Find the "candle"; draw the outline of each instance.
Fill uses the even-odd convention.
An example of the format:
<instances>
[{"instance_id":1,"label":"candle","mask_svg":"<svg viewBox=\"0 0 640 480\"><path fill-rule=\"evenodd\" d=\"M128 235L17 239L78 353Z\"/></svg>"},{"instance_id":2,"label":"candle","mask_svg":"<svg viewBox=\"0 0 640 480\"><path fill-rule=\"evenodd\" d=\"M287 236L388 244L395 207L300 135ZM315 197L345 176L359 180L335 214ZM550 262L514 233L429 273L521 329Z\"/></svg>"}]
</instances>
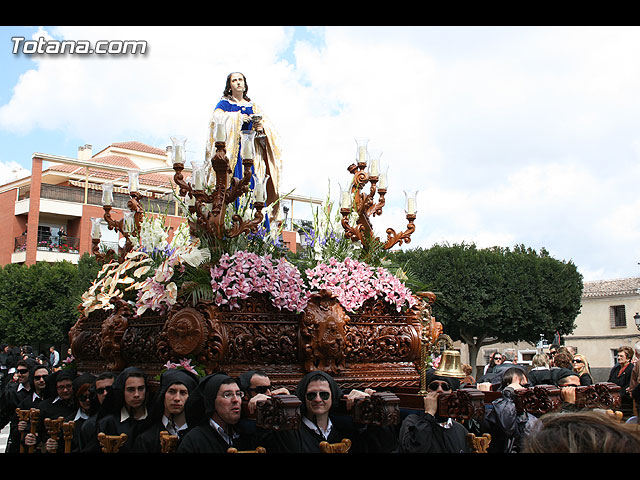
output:
<instances>
[{"instance_id":1,"label":"candle","mask_svg":"<svg viewBox=\"0 0 640 480\"><path fill-rule=\"evenodd\" d=\"M357 159L358 163L366 163L367 161L367 147L368 139L366 138L356 138L357 148Z\"/></svg>"},{"instance_id":2,"label":"candle","mask_svg":"<svg viewBox=\"0 0 640 480\"><path fill-rule=\"evenodd\" d=\"M366 161L366 146L359 146L358 149L358 162L361 163L365 163Z\"/></svg>"},{"instance_id":3,"label":"candle","mask_svg":"<svg viewBox=\"0 0 640 480\"><path fill-rule=\"evenodd\" d=\"M113 201L113 185L112 181L107 183L103 184L102 188L103 192L102 197L102 204L106 206L111 206Z\"/></svg>"},{"instance_id":4,"label":"candle","mask_svg":"<svg viewBox=\"0 0 640 480\"><path fill-rule=\"evenodd\" d=\"M174 145L173 150L173 163L176 164L184 164L184 146L182 145Z\"/></svg>"},{"instance_id":5,"label":"candle","mask_svg":"<svg viewBox=\"0 0 640 480\"><path fill-rule=\"evenodd\" d=\"M241 148L241 157L244 161L244 159L254 159L254 143L255 131L251 130L251 131L242 131Z\"/></svg>"},{"instance_id":6,"label":"candle","mask_svg":"<svg viewBox=\"0 0 640 480\"><path fill-rule=\"evenodd\" d=\"M101 237L101 223L102 219L98 217L99 218L91 218L92 224L92 228L91 233L92 239L100 239Z\"/></svg>"},{"instance_id":7,"label":"candle","mask_svg":"<svg viewBox=\"0 0 640 480\"><path fill-rule=\"evenodd\" d=\"M130 171L129 174L129 191L130 193L139 191L138 177L139 173L137 172Z\"/></svg>"},{"instance_id":8,"label":"candle","mask_svg":"<svg viewBox=\"0 0 640 480\"><path fill-rule=\"evenodd\" d=\"M222 114L219 114L214 116L215 127L214 128L215 141L220 142L226 142L226 116Z\"/></svg>"},{"instance_id":9,"label":"candle","mask_svg":"<svg viewBox=\"0 0 640 480\"><path fill-rule=\"evenodd\" d=\"M347 189L343 189L340 185L340 208L343 209L350 209L351 207L351 198L350 191Z\"/></svg>"},{"instance_id":10,"label":"candle","mask_svg":"<svg viewBox=\"0 0 640 480\"><path fill-rule=\"evenodd\" d=\"M409 198L407 204L407 213L410 214L415 214L416 209L415 200L414 198Z\"/></svg>"},{"instance_id":11,"label":"candle","mask_svg":"<svg viewBox=\"0 0 640 480\"><path fill-rule=\"evenodd\" d=\"M196 162L192 162L192 165L193 185L194 190L203 190L204 184L204 172L202 168L200 163Z\"/></svg>"},{"instance_id":12,"label":"candle","mask_svg":"<svg viewBox=\"0 0 640 480\"><path fill-rule=\"evenodd\" d=\"M388 173L384 172L379 174L378 185L378 189L381 189L386 190L388 185L387 176L387 174Z\"/></svg>"},{"instance_id":13,"label":"candle","mask_svg":"<svg viewBox=\"0 0 640 480\"><path fill-rule=\"evenodd\" d=\"M408 194L405 190L406 202L406 213L409 215L415 215L416 213L416 197L418 192L417 191L413 194Z\"/></svg>"},{"instance_id":14,"label":"candle","mask_svg":"<svg viewBox=\"0 0 640 480\"><path fill-rule=\"evenodd\" d=\"M123 228L125 232L130 233L134 231L134 213L136 212L129 211L125 211L124 214Z\"/></svg>"},{"instance_id":15,"label":"candle","mask_svg":"<svg viewBox=\"0 0 640 480\"><path fill-rule=\"evenodd\" d=\"M254 181L254 198L256 202L264 203L266 200L266 185L267 181L270 177L269 175L265 175L264 179L261 181L254 173L253 177Z\"/></svg>"},{"instance_id":16,"label":"candle","mask_svg":"<svg viewBox=\"0 0 640 480\"><path fill-rule=\"evenodd\" d=\"M184 165L186 160L185 149L186 137L182 136L172 136L171 139L173 143L172 150L172 163Z\"/></svg>"}]
</instances>

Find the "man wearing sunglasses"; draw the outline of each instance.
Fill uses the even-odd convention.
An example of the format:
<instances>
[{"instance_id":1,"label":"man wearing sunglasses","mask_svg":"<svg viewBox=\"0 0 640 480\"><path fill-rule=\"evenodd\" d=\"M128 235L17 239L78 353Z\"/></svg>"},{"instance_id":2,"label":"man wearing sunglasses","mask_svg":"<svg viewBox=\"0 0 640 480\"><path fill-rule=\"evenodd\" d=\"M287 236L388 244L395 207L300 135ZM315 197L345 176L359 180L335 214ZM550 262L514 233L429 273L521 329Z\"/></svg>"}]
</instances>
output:
<instances>
[{"instance_id":1,"label":"man wearing sunglasses","mask_svg":"<svg viewBox=\"0 0 640 480\"><path fill-rule=\"evenodd\" d=\"M466 438L468 431L462 424L450 418L445 418L438 416L438 396L452 391L457 388L455 379L435 375L433 370L429 370L426 375L427 393L424 398L424 412L409 414L403 421L400 429L398 453L470 453Z\"/></svg>"},{"instance_id":2,"label":"man wearing sunglasses","mask_svg":"<svg viewBox=\"0 0 640 480\"><path fill-rule=\"evenodd\" d=\"M320 453L320 442L337 443L346 437L353 443L349 452L360 453L373 453L390 452L395 448L396 438L392 428L358 425L354 423L352 417L340 410L340 402L345 396L341 388L332 376L322 371L314 371L305 375L296 386L295 394L301 401L302 422L298 429L284 431L258 430L258 442L266 447L268 452L279 453ZM346 396L346 410L350 409L358 399L368 396L374 391L368 389L363 391L353 389Z\"/></svg>"},{"instance_id":3,"label":"man wearing sunglasses","mask_svg":"<svg viewBox=\"0 0 640 480\"><path fill-rule=\"evenodd\" d=\"M82 452L87 452L96 453L100 451L100 447L97 438L98 433L96 424L97 418L97 413L100 406L103 402L107 394L111 389L117 374L110 372L104 372L97 376L94 383L90 388L91 402L89 418L84 422L79 430L78 441L78 449Z\"/></svg>"},{"instance_id":4,"label":"man wearing sunglasses","mask_svg":"<svg viewBox=\"0 0 640 480\"><path fill-rule=\"evenodd\" d=\"M48 368L44 366L35 366L31 371L29 379L30 389L30 393L21 401L17 407L22 410L28 410L32 408L39 408L38 406L45 396L46 380L49 374ZM20 433L30 431L30 422L18 420L17 415L11 421L10 435L6 449L6 453L15 453L19 452Z\"/></svg>"},{"instance_id":5,"label":"man wearing sunglasses","mask_svg":"<svg viewBox=\"0 0 640 480\"><path fill-rule=\"evenodd\" d=\"M17 381L8 383L0 398L1 411L0 416L0 429L3 429L7 424L11 423L13 428L10 428L10 435L15 437L17 426L16 415L16 409L23 400L31 395L32 391L30 380L30 369L28 363L23 360L17 361L16 369Z\"/></svg>"},{"instance_id":6,"label":"man wearing sunglasses","mask_svg":"<svg viewBox=\"0 0 640 480\"><path fill-rule=\"evenodd\" d=\"M76 412L76 407L74 398L73 381L76 377L75 371L70 370L58 370L47 377L47 398L39 404L40 413L36 436L30 433L25 436L25 445L31 446L41 444L43 450L52 453L57 451L60 445L52 438L50 438L45 427L45 419L50 419L54 420L62 417L67 421L72 420ZM62 435L60 435L60 441L62 442Z\"/></svg>"},{"instance_id":7,"label":"man wearing sunglasses","mask_svg":"<svg viewBox=\"0 0 640 480\"><path fill-rule=\"evenodd\" d=\"M251 370L240 375L239 380L240 387L245 393L245 398L250 399L259 394L270 396L272 395L285 394L289 394L289 391L283 387L275 389L272 389L271 380L265 372L258 370Z\"/></svg>"}]
</instances>

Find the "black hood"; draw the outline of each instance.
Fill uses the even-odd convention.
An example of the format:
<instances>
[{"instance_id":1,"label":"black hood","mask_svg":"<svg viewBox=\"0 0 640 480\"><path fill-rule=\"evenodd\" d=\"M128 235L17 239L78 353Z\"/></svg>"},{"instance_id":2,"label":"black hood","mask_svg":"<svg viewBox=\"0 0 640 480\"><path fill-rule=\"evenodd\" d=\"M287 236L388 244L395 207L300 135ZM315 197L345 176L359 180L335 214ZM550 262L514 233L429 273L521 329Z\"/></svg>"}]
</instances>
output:
<instances>
[{"instance_id":1,"label":"black hood","mask_svg":"<svg viewBox=\"0 0 640 480\"><path fill-rule=\"evenodd\" d=\"M105 398L99 409L98 415L100 418L106 415L111 414L119 413L124 405L124 387L127 380L131 375L142 376L145 381L145 385L147 385L147 378L145 373L140 369L136 367L126 367L115 379L111 389ZM149 392L147 388L146 395L146 403L148 403L148 398Z\"/></svg>"},{"instance_id":2,"label":"black hood","mask_svg":"<svg viewBox=\"0 0 640 480\"><path fill-rule=\"evenodd\" d=\"M150 415L153 419L161 418L164 412L164 397L166 392L171 385L178 384L184 385L187 389L190 395L194 392L198 385L198 376L184 370L174 369L169 369L162 373L160 380L160 385L155 397L151 408Z\"/></svg>"},{"instance_id":3,"label":"black hood","mask_svg":"<svg viewBox=\"0 0 640 480\"><path fill-rule=\"evenodd\" d=\"M306 401L305 396L309 383L318 377L321 377L329 383L331 391L332 401L330 412L334 412L338 407L343 394L342 390L334 379L328 374L322 371L313 371L304 376L300 381L296 387L295 394L301 401L301 411L302 415L306 415Z\"/></svg>"},{"instance_id":4,"label":"black hood","mask_svg":"<svg viewBox=\"0 0 640 480\"><path fill-rule=\"evenodd\" d=\"M185 406L186 419L189 426L194 426L202 423L208 420L213 414L215 410L215 400L221 385L229 379L237 381L223 372L218 372L202 378L197 387L190 395Z\"/></svg>"}]
</instances>

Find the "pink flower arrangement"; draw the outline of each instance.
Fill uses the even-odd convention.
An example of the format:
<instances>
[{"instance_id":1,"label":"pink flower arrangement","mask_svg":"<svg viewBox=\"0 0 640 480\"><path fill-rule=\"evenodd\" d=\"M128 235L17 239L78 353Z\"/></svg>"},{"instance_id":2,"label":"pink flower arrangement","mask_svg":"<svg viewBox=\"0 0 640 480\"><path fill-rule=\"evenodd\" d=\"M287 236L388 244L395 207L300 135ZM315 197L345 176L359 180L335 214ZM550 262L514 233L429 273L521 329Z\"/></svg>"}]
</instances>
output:
<instances>
[{"instance_id":1,"label":"pink flower arrangement","mask_svg":"<svg viewBox=\"0 0 640 480\"><path fill-rule=\"evenodd\" d=\"M168 307L176 303L177 299L177 284L172 279L176 265L179 261L178 256L172 256L165 259L158 267L153 275L149 276L141 282L136 283L132 287L138 288L137 302L137 314L140 315L148 309L162 313L166 311ZM141 276L149 270L140 273Z\"/></svg>"},{"instance_id":2,"label":"pink flower arrangement","mask_svg":"<svg viewBox=\"0 0 640 480\"><path fill-rule=\"evenodd\" d=\"M203 376L203 372L201 368L198 368L192 365L191 364L191 359L182 359L178 362L180 363L176 363L169 361L163 366L168 370L173 369L180 369L185 370L189 372L198 376Z\"/></svg>"},{"instance_id":3,"label":"pink flower arrangement","mask_svg":"<svg viewBox=\"0 0 640 480\"><path fill-rule=\"evenodd\" d=\"M372 298L381 299L395 306L399 313L404 305L415 306L416 301L411 292L399 279L381 267L375 268L347 257L343 262L338 262L335 258L331 258L327 263L320 263L313 268L306 271L311 288L327 290L336 296L341 305L348 311L352 312L363 306L364 302Z\"/></svg>"},{"instance_id":4,"label":"pink flower arrangement","mask_svg":"<svg viewBox=\"0 0 640 480\"><path fill-rule=\"evenodd\" d=\"M239 300L248 298L251 293L266 293L270 295L273 305L279 309L283 309L294 312L301 312L307 306L310 295L305 288L304 282L298 269L283 258L276 261L272 259L271 255L261 256L247 251L238 251L234 255L224 254L220 259L218 265L210 269L212 286L216 305L227 305L231 308L239 308Z\"/></svg>"}]
</instances>

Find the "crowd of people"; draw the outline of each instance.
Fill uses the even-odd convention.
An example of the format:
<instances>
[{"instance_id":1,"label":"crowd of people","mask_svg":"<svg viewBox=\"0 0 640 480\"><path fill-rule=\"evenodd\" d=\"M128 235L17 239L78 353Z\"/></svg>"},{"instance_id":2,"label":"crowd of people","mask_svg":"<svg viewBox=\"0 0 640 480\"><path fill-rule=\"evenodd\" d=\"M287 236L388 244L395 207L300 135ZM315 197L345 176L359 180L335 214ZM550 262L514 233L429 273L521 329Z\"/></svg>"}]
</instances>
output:
<instances>
[{"instance_id":1,"label":"crowd of people","mask_svg":"<svg viewBox=\"0 0 640 480\"><path fill-rule=\"evenodd\" d=\"M424 408L400 408L400 421L394 426L359 425L350 413L357 400L373 394L373 389L344 391L332 376L322 371L309 372L299 382L293 392L273 386L268 375L260 371L249 371L236 378L220 372L200 377L194 372L179 368L166 369L152 384L148 375L134 366L117 373L109 372L96 376L69 368L53 368L48 363L19 358L15 365L17 377L6 385L0 399L2 426L11 425L6 453L44 452L101 453L100 434L116 437L126 434L126 439L117 449L118 453L158 453L162 452L161 431L176 439L174 453L221 453L262 449L269 453L318 453L323 442L333 444L350 439L350 453L469 453L473 451L468 435L491 435L488 453L613 452L640 452L640 432L632 417L627 421L619 421L604 411L579 409L576 405L575 386L593 384L587 359L564 347L552 346L548 354L538 354L530 367L516 364L512 350L494 354L477 381L469 374L463 379L442 376L433 368L426 372L427 392L423 399ZM495 400L485 405L485 416L462 421L441 415L438 399L440 395L467 387L500 392ZM257 424L255 414L260 403L280 394L295 395L300 401L301 423L294 429L263 428ZM561 387L562 409L538 417L515 407L516 390L540 384L551 384ZM620 385L631 401L638 396L637 351L621 348L609 381ZM52 435L46 421L60 418L73 423L73 436L65 441L62 434ZM38 410L39 416L31 419L18 416L16 409L23 411Z\"/></svg>"}]
</instances>

